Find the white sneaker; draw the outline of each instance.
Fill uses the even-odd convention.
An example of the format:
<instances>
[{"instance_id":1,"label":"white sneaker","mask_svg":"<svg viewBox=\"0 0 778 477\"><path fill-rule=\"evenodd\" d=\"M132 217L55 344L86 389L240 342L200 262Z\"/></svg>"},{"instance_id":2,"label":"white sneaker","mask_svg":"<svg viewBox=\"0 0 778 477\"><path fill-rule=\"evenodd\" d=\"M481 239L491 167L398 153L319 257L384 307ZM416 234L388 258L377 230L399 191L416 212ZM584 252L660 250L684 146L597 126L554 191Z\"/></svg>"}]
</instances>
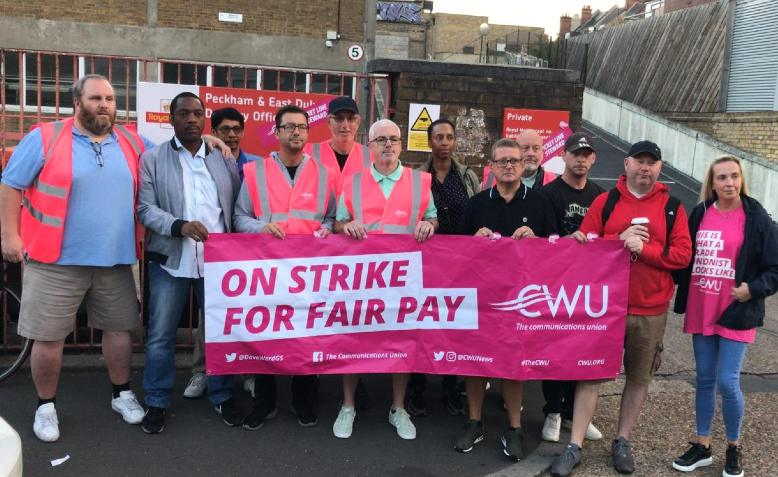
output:
<instances>
[{"instance_id":1,"label":"white sneaker","mask_svg":"<svg viewBox=\"0 0 778 477\"><path fill-rule=\"evenodd\" d=\"M590 422L585 433L585 439L595 441L602 439L603 436L600 430L598 429Z\"/></svg>"},{"instance_id":2,"label":"white sneaker","mask_svg":"<svg viewBox=\"0 0 778 477\"><path fill-rule=\"evenodd\" d=\"M119 397L112 399L111 404L112 409L117 412L120 413L124 421L129 424L139 424L143 419L145 413L144 410L137 400L133 392L128 390L119 392Z\"/></svg>"},{"instance_id":3,"label":"white sneaker","mask_svg":"<svg viewBox=\"0 0 778 477\"><path fill-rule=\"evenodd\" d=\"M542 439L546 441L553 442L558 442L560 438L561 416L559 413L550 413L546 416L542 431Z\"/></svg>"},{"instance_id":4,"label":"white sneaker","mask_svg":"<svg viewBox=\"0 0 778 477\"><path fill-rule=\"evenodd\" d=\"M410 418L410 416L405 409L400 408L398 409L391 409L389 413L389 423L395 427L398 435L401 439L411 440L416 438L416 429Z\"/></svg>"},{"instance_id":5,"label":"white sneaker","mask_svg":"<svg viewBox=\"0 0 778 477\"><path fill-rule=\"evenodd\" d=\"M333 433L335 437L344 439L351 437L353 430L353 425L356 414L355 407L348 407L342 406L333 425Z\"/></svg>"},{"instance_id":6,"label":"white sneaker","mask_svg":"<svg viewBox=\"0 0 778 477\"><path fill-rule=\"evenodd\" d=\"M255 398L255 379L252 375L252 377L249 377L244 380L243 385L244 390L250 394L252 398Z\"/></svg>"},{"instance_id":7,"label":"white sneaker","mask_svg":"<svg viewBox=\"0 0 778 477\"><path fill-rule=\"evenodd\" d=\"M198 373L193 373L184 391L183 396L187 398L196 398L200 397L204 394L207 387L207 378L204 373L196 372Z\"/></svg>"},{"instance_id":8,"label":"white sneaker","mask_svg":"<svg viewBox=\"0 0 778 477\"><path fill-rule=\"evenodd\" d=\"M54 442L58 440L60 435L59 432L57 415L54 403L47 403L38 407L35 414L33 429L34 433L38 439L44 442Z\"/></svg>"},{"instance_id":9,"label":"white sneaker","mask_svg":"<svg viewBox=\"0 0 778 477\"><path fill-rule=\"evenodd\" d=\"M601 440L603 436L600 430L598 429L590 422L586 430L585 435L585 439L594 441ZM562 426L567 429L572 429L572 420L562 420Z\"/></svg>"}]
</instances>

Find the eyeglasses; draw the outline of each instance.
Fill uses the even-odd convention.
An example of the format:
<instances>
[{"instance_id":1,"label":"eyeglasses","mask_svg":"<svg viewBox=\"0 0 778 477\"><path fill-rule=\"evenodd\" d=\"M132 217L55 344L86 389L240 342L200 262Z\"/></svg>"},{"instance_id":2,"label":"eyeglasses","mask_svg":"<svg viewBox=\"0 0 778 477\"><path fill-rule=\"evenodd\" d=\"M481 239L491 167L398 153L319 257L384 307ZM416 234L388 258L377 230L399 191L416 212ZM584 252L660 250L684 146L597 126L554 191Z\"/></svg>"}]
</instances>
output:
<instances>
[{"instance_id":1,"label":"eyeglasses","mask_svg":"<svg viewBox=\"0 0 778 477\"><path fill-rule=\"evenodd\" d=\"M519 159L501 159L499 160L491 160L492 164L501 168L505 168L509 166L514 167L523 162Z\"/></svg>"},{"instance_id":2,"label":"eyeglasses","mask_svg":"<svg viewBox=\"0 0 778 477\"><path fill-rule=\"evenodd\" d=\"M357 115L353 115L349 116L345 115L341 116L335 115L330 115L329 118L335 122L339 124L345 122L354 123L358 121L359 120L359 116Z\"/></svg>"},{"instance_id":3,"label":"eyeglasses","mask_svg":"<svg viewBox=\"0 0 778 477\"><path fill-rule=\"evenodd\" d=\"M92 148L96 156L96 160L98 165L101 167L105 166L104 165L104 160L102 154L102 147L100 143L94 142L90 142Z\"/></svg>"},{"instance_id":4,"label":"eyeglasses","mask_svg":"<svg viewBox=\"0 0 778 477\"><path fill-rule=\"evenodd\" d=\"M309 126L306 124L296 124L288 123L280 126L279 129L283 129L283 130L288 133L292 133L296 130L294 129L299 129L299 131L304 132L308 130Z\"/></svg>"},{"instance_id":5,"label":"eyeglasses","mask_svg":"<svg viewBox=\"0 0 778 477\"><path fill-rule=\"evenodd\" d=\"M380 136L375 138L371 141L381 146L385 146L387 142L389 142L393 145L395 145L400 144L402 140L401 137L396 136L388 137Z\"/></svg>"},{"instance_id":6,"label":"eyeglasses","mask_svg":"<svg viewBox=\"0 0 778 477\"><path fill-rule=\"evenodd\" d=\"M229 134L231 132L235 134L239 134L243 131L243 127L241 126L235 126L231 127L227 126L221 126L217 128L218 132L225 135Z\"/></svg>"}]
</instances>

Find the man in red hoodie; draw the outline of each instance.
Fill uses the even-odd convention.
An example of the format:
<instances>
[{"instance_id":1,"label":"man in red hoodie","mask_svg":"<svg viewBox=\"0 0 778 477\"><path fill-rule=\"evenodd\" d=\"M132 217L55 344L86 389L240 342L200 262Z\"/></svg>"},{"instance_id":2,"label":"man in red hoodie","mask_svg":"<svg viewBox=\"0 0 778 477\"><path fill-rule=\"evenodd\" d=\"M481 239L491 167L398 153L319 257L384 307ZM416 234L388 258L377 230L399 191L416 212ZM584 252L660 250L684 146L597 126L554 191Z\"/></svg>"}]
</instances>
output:
<instances>
[{"instance_id":1,"label":"man in red hoodie","mask_svg":"<svg viewBox=\"0 0 778 477\"><path fill-rule=\"evenodd\" d=\"M638 418L642 406L648 394L648 387L661 361L662 344L669 305L675 288L670 272L685 267L691 259L691 243L685 210L679 204L676 210L666 206L670 198L668 186L657 182L662 166L661 151L657 145L649 141L641 141L632 145L624 162L625 174L620 177L617 185L618 195L610 213L604 212L610 193L600 194L591 205L579 229L572 236L583 244L594 234L604 239L621 240L631 255L630 284L628 295L624 359L626 381L621 400L617 437L612 444L613 464L618 473L629 474L634 471L634 460L628 438ZM551 470L552 476L568 476L580 462L585 431L595 411L601 381L579 381L576 391L571 441L554 463ZM676 216L669 235L667 231L668 218L666 214Z\"/></svg>"}]
</instances>

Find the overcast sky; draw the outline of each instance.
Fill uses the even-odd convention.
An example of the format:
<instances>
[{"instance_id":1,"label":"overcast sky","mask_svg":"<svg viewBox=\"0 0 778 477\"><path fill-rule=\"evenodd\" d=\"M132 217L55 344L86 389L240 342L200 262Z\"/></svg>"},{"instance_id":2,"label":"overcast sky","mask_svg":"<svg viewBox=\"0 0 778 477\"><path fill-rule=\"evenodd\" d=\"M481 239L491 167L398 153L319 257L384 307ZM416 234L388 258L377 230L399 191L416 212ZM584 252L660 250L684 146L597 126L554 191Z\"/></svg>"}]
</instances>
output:
<instances>
[{"instance_id":1,"label":"overcast sky","mask_svg":"<svg viewBox=\"0 0 778 477\"><path fill-rule=\"evenodd\" d=\"M605 11L614 5L624 6L626 0L482 0L433 0L434 12L447 13L456 13L472 15L489 16L489 23L502 24L511 24L544 27L546 34L557 35L559 30L559 17L566 13L572 15L580 12L583 5L591 5L593 12L599 9Z\"/></svg>"}]
</instances>

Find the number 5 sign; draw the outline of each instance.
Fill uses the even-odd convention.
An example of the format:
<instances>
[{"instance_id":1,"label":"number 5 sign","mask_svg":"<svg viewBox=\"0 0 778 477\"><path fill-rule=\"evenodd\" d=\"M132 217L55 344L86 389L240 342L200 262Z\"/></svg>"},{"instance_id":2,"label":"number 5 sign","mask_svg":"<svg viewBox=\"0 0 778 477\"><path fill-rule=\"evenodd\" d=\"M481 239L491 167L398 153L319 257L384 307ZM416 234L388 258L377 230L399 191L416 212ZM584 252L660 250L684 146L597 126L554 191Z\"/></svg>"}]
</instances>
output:
<instances>
[{"instance_id":1,"label":"number 5 sign","mask_svg":"<svg viewBox=\"0 0 778 477\"><path fill-rule=\"evenodd\" d=\"M348 47L348 56L352 61L357 61L363 58L364 54L364 50L362 46L358 44L353 44Z\"/></svg>"}]
</instances>

